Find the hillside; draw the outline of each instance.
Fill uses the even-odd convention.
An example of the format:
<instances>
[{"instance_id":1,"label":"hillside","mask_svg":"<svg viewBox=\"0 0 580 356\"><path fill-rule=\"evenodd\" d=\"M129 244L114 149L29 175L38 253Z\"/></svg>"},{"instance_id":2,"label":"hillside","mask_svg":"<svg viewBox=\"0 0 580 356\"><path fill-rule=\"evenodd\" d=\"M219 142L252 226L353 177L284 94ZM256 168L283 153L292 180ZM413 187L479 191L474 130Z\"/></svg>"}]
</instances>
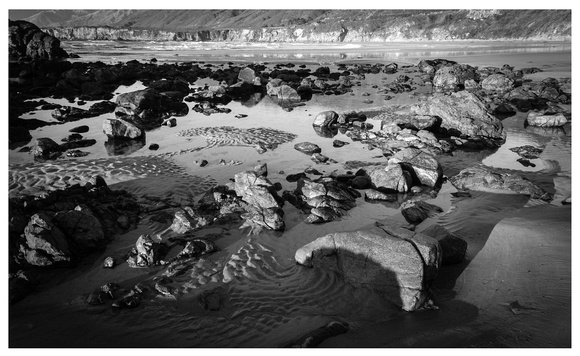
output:
<instances>
[{"instance_id":1,"label":"hillside","mask_svg":"<svg viewBox=\"0 0 580 356\"><path fill-rule=\"evenodd\" d=\"M298 42L302 41L351 42L413 40L500 39L535 40L571 40L571 10L565 10L92 10L53 10L42 12L26 19L63 40L87 39L207 40L250 41L283 41Z\"/></svg>"}]
</instances>

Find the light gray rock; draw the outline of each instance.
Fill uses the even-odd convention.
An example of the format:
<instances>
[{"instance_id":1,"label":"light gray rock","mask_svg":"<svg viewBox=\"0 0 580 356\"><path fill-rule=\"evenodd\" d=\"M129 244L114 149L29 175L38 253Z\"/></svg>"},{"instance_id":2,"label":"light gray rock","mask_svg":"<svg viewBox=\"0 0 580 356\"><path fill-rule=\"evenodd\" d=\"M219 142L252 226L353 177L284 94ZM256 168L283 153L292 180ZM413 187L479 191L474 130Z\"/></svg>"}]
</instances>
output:
<instances>
[{"instance_id":1,"label":"light gray rock","mask_svg":"<svg viewBox=\"0 0 580 356\"><path fill-rule=\"evenodd\" d=\"M568 121L565 116L561 113L556 114L552 115L542 114L537 112L529 112L526 122L528 125L542 127L560 127L565 125Z\"/></svg>"},{"instance_id":2,"label":"light gray rock","mask_svg":"<svg viewBox=\"0 0 580 356\"><path fill-rule=\"evenodd\" d=\"M390 165L399 164L405 169L411 171L411 176L415 175L419 181L420 184L432 187L436 186L441 179L443 174L443 170L436 157L417 148L408 147L394 154L388 161Z\"/></svg>"},{"instance_id":3,"label":"light gray rock","mask_svg":"<svg viewBox=\"0 0 580 356\"><path fill-rule=\"evenodd\" d=\"M145 135L145 131L140 128L135 124L127 120L116 118L106 118L103 122L103 131L109 138L116 139L142 139Z\"/></svg>"},{"instance_id":4,"label":"light gray rock","mask_svg":"<svg viewBox=\"0 0 580 356\"><path fill-rule=\"evenodd\" d=\"M367 288L377 293L407 311L414 311L425 305L429 300L426 293L430 285L436 276L441 263L441 250L438 242L429 236L412 232L396 226L392 226L386 229L380 228L359 231L332 233L319 238L297 250L295 256L296 262L304 266L320 268L336 272L348 283L356 287Z\"/></svg>"},{"instance_id":5,"label":"light gray rock","mask_svg":"<svg viewBox=\"0 0 580 356\"><path fill-rule=\"evenodd\" d=\"M391 164L387 165L366 168L366 175L369 177L374 188L380 191L389 192L396 192L403 193L408 192L413 183L409 172L403 170L399 164Z\"/></svg>"}]
</instances>

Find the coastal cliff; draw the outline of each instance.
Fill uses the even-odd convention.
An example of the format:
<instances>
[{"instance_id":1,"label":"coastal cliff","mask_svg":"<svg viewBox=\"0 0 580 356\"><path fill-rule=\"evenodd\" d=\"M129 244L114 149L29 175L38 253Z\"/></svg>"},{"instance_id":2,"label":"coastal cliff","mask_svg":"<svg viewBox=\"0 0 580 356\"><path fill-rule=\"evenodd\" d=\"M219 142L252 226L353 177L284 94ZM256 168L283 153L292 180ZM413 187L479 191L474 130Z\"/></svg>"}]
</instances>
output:
<instances>
[{"instance_id":1,"label":"coastal cliff","mask_svg":"<svg viewBox=\"0 0 580 356\"><path fill-rule=\"evenodd\" d=\"M43 27L44 31L62 40L115 40L198 41L287 42L378 42L436 40L539 40L566 41L571 39L571 11L567 10L179 10L126 10L120 14L120 10L115 10L114 23L110 20L112 10L101 10L82 15L77 13L64 21L61 13L56 21L51 21L47 13L26 19Z\"/></svg>"}]
</instances>

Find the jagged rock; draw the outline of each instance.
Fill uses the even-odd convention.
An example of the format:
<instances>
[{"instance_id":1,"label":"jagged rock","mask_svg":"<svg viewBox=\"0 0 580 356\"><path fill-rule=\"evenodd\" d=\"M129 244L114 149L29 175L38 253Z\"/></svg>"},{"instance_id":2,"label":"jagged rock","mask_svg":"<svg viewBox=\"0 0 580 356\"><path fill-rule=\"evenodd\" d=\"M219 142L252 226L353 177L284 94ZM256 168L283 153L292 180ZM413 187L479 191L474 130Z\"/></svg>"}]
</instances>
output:
<instances>
[{"instance_id":1,"label":"jagged rock","mask_svg":"<svg viewBox=\"0 0 580 356\"><path fill-rule=\"evenodd\" d=\"M521 146L510 148L510 151L517 153L520 156L526 159L537 159L543 151L544 150L530 145L523 145L525 146Z\"/></svg>"},{"instance_id":2,"label":"jagged rock","mask_svg":"<svg viewBox=\"0 0 580 356\"><path fill-rule=\"evenodd\" d=\"M422 233L435 239L439 242L442 252L442 264L445 265L462 263L465 257L468 245L466 241L456 236L440 225L435 224L422 231Z\"/></svg>"},{"instance_id":3,"label":"jagged rock","mask_svg":"<svg viewBox=\"0 0 580 356\"><path fill-rule=\"evenodd\" d=\"M448 66L453 65L458 63L456 62L444 59L434 59L432 60L421 60L418 64L418 69L422 72L432 76L434 75L436 71L445 66Z\"/></svg>"},{"instance_id":4,"label":"jagged rock","mask_svg":"<svg viewBox=\"0 0 580 356\"><path fill-rule=\"evenodd\" d=\"M106 268L113 268L115 267L117 263L115 259L114 258L109 256L108 258L107 256L103 262L103 267Z\"/></svg>"},{"instance_id":5,"label":"jagged rock","mask_svg":"<svg viewBox=\"0 0 580 356\"><path fill-rule=\"evenodd\" d=\"M458 136L467 138L471 140L479 140L491 146L497 146L503 144L506 137L506 133L500 120L491 115L484 104L479 97L472 93L464 91L460 91L449 95L438 95L431 97L425 103L411 106L411 111L418 115L423 115L436 116L442 119L440 127L453 136Z\"/></svg>"},{"instance_id":6,"label":"jagged rock","mask_svg":"<svg viewBox=\"0 0 580 356\"><path fill-rule=\"evenodd\" d=\"M402 214L409 223L415 224L419 224L428 217L432 217L439 213L443 211L440 207L423 201L407 201L401 205L402 210L401 211Z\"/></svg>"},{"instance_id":7,"label":"jagged rock","mask_svg":"<svg viewBox=\"0 0 580 356\"><path fill-rule=\"evenodd\" d=\"M317 145L313 143L307 142L302 142L294 145L294 148L299 151L306 154L311 155L315 153L321 153L321 148Z\"/></svg>"},{"instance_id":8,"label":"jagged rock","mask_svg":"<svg viewBox=\"0 0 580 356\"><path fill-rule=\"evenodd\" d=\"M442 167L434 156L419 149L413 148L406 148L389 157L389 164L399 164L411 174L413 181L430 187L435 187L441 180L443 173Z\"/></svg>"},{"instance_id":9,"label":"jagged rock","mask_svg":"<svg viewBox=\"0 0 580 356\"><path fill-rule=\"evenodd\" d=\"M272 183L267 178L252 171L239 172L234 177L234 186L236 194L249 204L263 209L272 208L280 208L279 200Z\"/></svg>"},{"instance_id":10,"label":"jagged rock","mask_svg":"<svg viewBox=\"0 0 580 356\"><path fill-rule=\"evenodd\" d=\"M481 81L481 85L482 89L489 91L496 92L500 92L502 93L510 91L514 88L514 81L506 76L502 74L492 74Z\"/></svg>"},{"instance_id":11,"label":"jagged rock","mask_svg":"<svg viewBox=\"0 0 580 356\"><path fill-rule=\"evenodd\" d=\"M365 169L367 175L370 179L373 187L377 190L388 193L396 192L403 193L408 192L412 184L412 178L409 172L402 169L401 165L397 164L387 164L389 165L384 165Z\"/></svg>"},{"instance_id":12,"label":"jagged rock","mask_svg":"<svg viewBox=\"0 0 580 356\"><path fill-rule=\"evenodd\" d=\"M479 74L474 67L464 64L455 64L442 67L436 71L432 81L433 83L433 87L437 90L454 90L465 86L465 81L471 79L477 82L479 79Z\"/></svg>"},{"instance_id":13,"label":"jagged rock","mask_svg":"<svg viewBox=\"0 0 580 356\"><path fill-rule=\"evenodd\" d=\"M357 287L367 288L377 293L407 311L415 311L430 301L426 293L437 274L441 263L441 249L438 242L429 236L418 233L413 233L397 226L382 226L368 230L333 233L321 237L297 250L295 256L297 263L309 267L323 268L338 273L347 283Z\"/></svg>"},{"instance_id":14,"label":"jagged rock","mask_svg":"<svg viewBox=\"0 0 580 356\"><path fill-rule=\"evenodd\" d=\"M143 234L137 239L135 247L135 253L130 256L127 260L127 263L129 267L135 268L152 266L159 262L161 258L162 253L162 247L160 243L154 242L152 238L147 234Z\"/></svg>"},{"instance_id":15,"label":"jagged rock","mask_svg":"<svg viewBox=\"0 0 580 356\"><path fill-rule=\"evenodd\" d=\"M238 75L238 80L249 84L254 84L255 78L256 80L256 75L253 69L252 69L248 67L241 69Z\"/></svg>"},{"instance_id":16,"label":"jagged rock","mask_svg":"<svg viewBox=\"0 0 580 356\"><path fill-rule=\"evenodd\" d=\"M116 104L117 104L116 113L117 118L131 117L134 122L145 129L150 129L158 127L162 124L164 119L170 116L183 116L187 114L189 110L188 106L183 102L183 93L177 92L169 92L161 93L154 89L145 89L132 92L121 94L117 97Z\"/></svg>"},{"instance_id":17,"label":"jagged rock","mask_svg":"<svg viewBox=\"0 0 580 356\"><path fill-rule=\"evenodd\" d=\"M561 113L553 115L542 114L537 112L529 112L528 116L525 122L528 125L542 127L560 127L565 125L568 121L565 116Z\"/></svg>"},{"instance_id":18,"label":"jagged rock","mask_svg":"<svg viewBox=\"0 0 580 356\"><path fill-rule=\"evenodd\" d=\"M396 195L394 198L393 194L389 194L373 189L366 189L365 192L365 199L370 200L391 201L396 199Z\"/></svg>"},{"instance_id":19,"label":"jagged rock","mask_svg":"<svg viewBox=\"0 0 580 356\"><path fill-rule=\"evenodd\" d=\"M32 59L56 59L67 58L68 54L60 46L60 40L41 31L39 27L29 22L21 20L14 21L9 20L9 57L16 59L26 57Z\"/></svg>"},{"instance_id":20,"label":"jagged rock","mask_svg":"<svg viewBox=\"0 0 580 356\"><path fill-rule=\"evenodd\" d=\"M52 219L47 215L43 213L38 213L33 215L24 230L24 241L25 245L21 244L20 248L26 261L30 264L36 266L49 266L57 264L69 265L72 260L72 256L69 243L64 234L54 223Z\"/></svg>"},{"instance_id":21,"label":"jagged rock","mask_svg":"<svg viewBox=\"0 0 580 356\"><path fill-rule=\"evenodd\" d=\"M116 139L135 139L139 140L145 138L145 131L143 130L134 123L130 121L117 118L106 118L103 122L103 131L109 138Z\"/></svg>"},{"instance_id":22,"label":"jagged rock","mask_svg":"<svg viewBox=\"0 0 580 356\"><path fill-rule=\"evenodd\" d=\"M536 199L541 199L547 201L551 201L553 197L552 194L537 186L528 180L516 174L502 173L498 173L486 168L480 167L472 167L463 170L455 176L448 179L450 183L459 190L464 190L468 189L480 191L506 191L526 195Z\"/></svg>"}]
</instances>

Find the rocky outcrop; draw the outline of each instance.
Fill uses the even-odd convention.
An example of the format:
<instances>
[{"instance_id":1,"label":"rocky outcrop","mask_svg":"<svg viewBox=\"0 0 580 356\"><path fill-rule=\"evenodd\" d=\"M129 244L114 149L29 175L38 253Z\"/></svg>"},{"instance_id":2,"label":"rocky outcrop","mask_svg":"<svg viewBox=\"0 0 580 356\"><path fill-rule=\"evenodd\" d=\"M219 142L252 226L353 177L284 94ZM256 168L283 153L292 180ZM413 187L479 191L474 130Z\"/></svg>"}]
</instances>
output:
<instances>
[{"instance_id":1,"label":"rocky outcrop","mask_svg":"<svg viewBox=\"0 0 580 356\"><path fill-rule=\"evenodd\" d=\"M332 233L319 238L297 250L295 256L297 263L309 267L321 268L335 272L343 278L345 282L354 286L370 289L407 311L414 311L429 303L428 291L431 284L437 275L442 256L439 244L435 239L420 233L414 233L394 224L388 223L369 230L362 230L351 232Z\"/></svg>"},{"instance_id":2,"label":"rocky outcrop","mask_svg":"<svg viewBox=\"0 0 580 356\"><path fill-rule=\"evenodd\" d=\"M139 127L134 123L130 121L117 118L106 118L103 122L103 132L108 138L115 139L144 139L145 135L145 131Z\"/></svg>"},{"instance_id":3,"label":"rocky outcrop","mask_svg":"<svg viewBox=\"0 0 580 356\"><path fill-rule=\"evenodd\" d=\"M479 97L472 93L465 91L461 91L448 95L436 95L430 98L424 103L411 106L411 111L418 115L427 115L441 118L441 129L446 130L449 135L464 137L470 140L476 141L496 147L500 145L505 141L506 135L501 122L489 113L485 105Z\"/></svg>"},{"instance_id":4,"label":"rocky outcrop","mask_svg":"<svg viewBox=\"0 0 580 356\"><path fill-rule=\"evenodd\" d=\"M478 191L503 192L508 192L526 195L536 199L541 199L547 201L552 201L553 195L526 179L516 174L494 172L490 169L482 167L471 167L463 170L455 176L449 178L450 183L458 189L463 190L469 189Z\"/></svg>"},{"instance_id":5,"label":"rocky outcrop","mask_svg":"<svg viewBox=\"0 0 580 356\"><path fill-rule=\"evenodd\" d=\"M59 39L40 30L37 26L29 22L23 21L13 21L9 20L9 57L13 59L25 58L30 59L55 59L68 58L68 54L61 48Z\"/></svg>"}]
</instances>

